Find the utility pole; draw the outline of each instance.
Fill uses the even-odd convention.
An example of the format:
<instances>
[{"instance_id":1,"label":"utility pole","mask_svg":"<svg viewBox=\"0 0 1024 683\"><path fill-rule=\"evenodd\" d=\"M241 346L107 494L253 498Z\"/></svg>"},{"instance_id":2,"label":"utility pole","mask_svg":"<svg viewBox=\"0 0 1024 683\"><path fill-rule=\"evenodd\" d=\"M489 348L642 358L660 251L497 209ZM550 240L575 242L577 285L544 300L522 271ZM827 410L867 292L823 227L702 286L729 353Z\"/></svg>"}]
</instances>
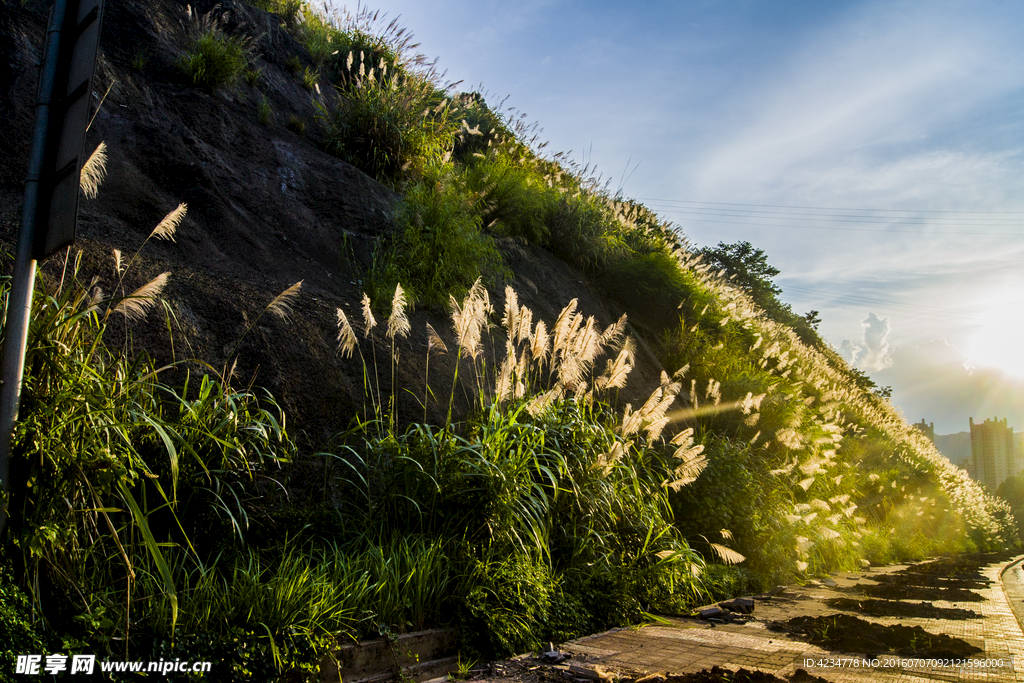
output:
<instances>
[{"instance_id":1,"label":"utility pole","mask_svg":"<svg viewBox=\"0 0 1024 683\"><path fill-rule=\"evenodd\" d=\"M9 471L14 422L17 418L36 267L37 261L74 242L77 214L80 175L94 69L99 39L103 0L53 0L50 11L35 106L35 121L16 256L7 306L2 359L0 363L0 536L6 527L9 499Z\"/></svg>"}]
</instances>

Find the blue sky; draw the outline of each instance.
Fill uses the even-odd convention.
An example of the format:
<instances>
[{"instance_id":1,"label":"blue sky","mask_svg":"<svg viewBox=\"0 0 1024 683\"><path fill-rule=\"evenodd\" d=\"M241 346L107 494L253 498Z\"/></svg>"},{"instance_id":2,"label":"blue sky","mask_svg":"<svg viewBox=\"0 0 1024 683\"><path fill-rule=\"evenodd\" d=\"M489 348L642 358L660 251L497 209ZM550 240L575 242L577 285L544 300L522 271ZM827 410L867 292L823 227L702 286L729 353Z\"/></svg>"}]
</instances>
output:
<instances>
[{"instance_id":1,"label":"blue sky","mask_svg":"<svg viewBox=\"0 0 1024 683\"><path fill-rule=\"evenodd\" d=\"M894 400L913 422L927 416L940 433L964 430L974 410L1000 411L1020 431L1024 426L1017 402L978 395L978 375L1024 377L1024 360L1017 350L1024 335L1024 68L1024 4L1013 2L575 2L554 0L421 2L390 0L379 7L410 29L427 54L464 90L481 89L492 104L502 99L540 124L551 151L572 151L575 159L593 164L628 196L640 199L676 224L697 246L746 240L761 248L782 272L777 281L796 311L820 310L823 335L837 347L855 351L862 367L894 387ZM935 383L938 372L956 403L920 389Z\"/></svg>"}]
</instances>

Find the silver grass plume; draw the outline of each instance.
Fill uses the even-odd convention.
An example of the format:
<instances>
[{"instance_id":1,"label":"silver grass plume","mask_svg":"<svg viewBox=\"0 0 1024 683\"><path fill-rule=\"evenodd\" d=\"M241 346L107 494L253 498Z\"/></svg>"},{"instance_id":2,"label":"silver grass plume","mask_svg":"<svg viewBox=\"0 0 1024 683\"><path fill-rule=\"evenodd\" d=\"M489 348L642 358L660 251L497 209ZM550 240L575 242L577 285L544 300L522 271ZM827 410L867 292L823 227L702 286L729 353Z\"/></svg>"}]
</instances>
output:
<instances>
[{"instance_id":1,"label":"silver grass plume","mask_svg":"<svg viewBox=\"0 0 1024 683\"><path fill-rule=\"evenodd\" d=\"M432 351L437 350L443 354L447 354L448 350L443 340L430 323L428 322L426 326L428 334L428 354Z\"/></svg>"},{"instance_id":2,"label":"silver grass plume","mask_svg":"<svg viewBox=\"0 0 1024 683\"><path fill-rule=\"evenodd\" d=\"M267 306L265 310L275 315L283 320L287 320L291 312L291 307L299 294L303 281L300 281L288 288L272 300Z\"/></svg>"},{"instance_id":3,"label":"silver grass plume","mask_svg":"<svg viewBox=\"0 0 1024 683\"><path fill-rule=\"evenodd\" d=\"M107 159L105 142L100 142L99 144L82 167L80 177L80 188L87 199L93 199L97 196L100 186L106 175L106 165Z\"/></svg>"},{"instance_id":4,"label":"silver grass plume","mask_svg":"<svg viewBox=\"0 0 1024 683\"><path fill-rule=\"evenodd\" d=\"M728 565L737 564L745 561L746 557L739 553L723 545L714 543L710 543L711 548L723 563Z\"/></svg>"},{"instance_id":5,"label":"silver grass plume","mask_svg":"<svg viewBox=\"0 0 1024 683\"><path fill-rule=\"evenodd\" d=\"M522 342L530 338L531 330L533 324L532 319L532 310L523 305L520 309L518 321L518 329L516 332L516 342Z\"/></svg>"},{"instance_id":6,"label":"silver grass plume","mask_svg":"<svg viewBox=\"0 0 1024 683\"><path fill-rule=\"evenodd\" d=\"M517 295L514 289L510 286L506 286L505 291L505 299L504 314L501 322L506 329L509 340L514 342L516 337L519 324L519 309Z\"/></svg>"},{"instance_id":7,"label":"silver grass plume","mask_svg":"<svg viewBox=\"0 0 1024 683\"><path fill-rule=\"evenodd\" d=\"M552 335L552 355L559 352L563 347L571 331L570 327L578 304L578 299L574 298L569 303L562 311L557 319Z\"/></svg>"},{"instance_id":8,"label":"silver grass plume","mask_svg":"<svg viewBox=\"0 0 1024 683\"><path fill-rule=\"evenodd\" d=\"M541 365L546 359L548 354L550 341L545 322L542 320L537 322L531 342L531 358Z\"/></svg>"},{"instance_id":9,"label":"silver grass plume","mask_svg":"<svg viewBox=\"0 0 1024 683\"><path fill-rule=\"evenodd\" d=\"M407 303L405 293L400 284L398 284L393 297L391 314L388 319L387 330L386 335L393 340L396 336L402 337L406 337L412 328L406 315L405 310Z\"/></svg>"},{"instance_id":10,"label":"silver grass plume","mask_svg":"<svg viewBox=\"0 0 1024 683\"><path fill-rule=\"evenodd\" d=\"M122 254L120 249L115 248L112 252L114 260L115 272L116 276L121 277L123 269L122 258Z\"/></svg>"},{"instance_id":11,"label":"silver grass plume","mask_svg":"<svg viewBox=\"0 0 1024 683\"><path fill-rule=\"evenodd\" d=\"M479 278L465 297L461 306L452 295L450 298L451 316L460 348L465 349L475 361L482 349L481 336L487 313L491 311L488 293Z\"/></svg>"},{"instance_id":12,"label":"silver grass plume","mask_svg":"<svg viewBox=\"0 0 1024 683\"><path fill-rule=\"evenodd\" d=\"M160 223L151 232L150 237L174 241L174 235L177 228L183 219L187 212L187 204L181 202L175 209L168 213Z\"/></svg>"},{"instance_id":13,"label":"silver grass plume","mask_svg":"<svg viewBox=\"0 0 1024 683\"><path fill-rule=\"evenodd\" d=\"M342 353L343 357L348 358L352 356L357 344L357 338L355 333L349 322L345 313L340 307L335 310L337 314L338 334L338 351Z\"/></svg>"},{"instance_id":14,"label":"silver grass plume","mask_svg":"<svg viewBox=\"0 0 1024 683\"><path fill-rule=\"evenodd\" d=\"M364 338L368 337L377 323L375 318L372 312L370 299L367 294L364 293L361 300L362 310L362 314L364 322Z\"/></svg>"},{"instance_id":15,"label":"silver grass plume","mask_svg":"<svg viewBox=\"0 0 1024 683\"><path fill-rule=\"evenodd\" d=\"M114 309L114 313L123 313L127 320L138 320L144 318L153 305L166 285L170 273L166 272L159 275L148 283L139 288L127 297L121 300Z\"/></svg>"},{"instance_id":16,"label":"silver grass plume","mask_svg":"<svg viewBox=\"0 0 1024 683\"><path fill-rule=\"evenodd\" d=\"M627 318L627 314L623 314L618 321L609 326L601 335L601 345L613 348L619 345L624 336Z\"/></svg>"}]
</instances>

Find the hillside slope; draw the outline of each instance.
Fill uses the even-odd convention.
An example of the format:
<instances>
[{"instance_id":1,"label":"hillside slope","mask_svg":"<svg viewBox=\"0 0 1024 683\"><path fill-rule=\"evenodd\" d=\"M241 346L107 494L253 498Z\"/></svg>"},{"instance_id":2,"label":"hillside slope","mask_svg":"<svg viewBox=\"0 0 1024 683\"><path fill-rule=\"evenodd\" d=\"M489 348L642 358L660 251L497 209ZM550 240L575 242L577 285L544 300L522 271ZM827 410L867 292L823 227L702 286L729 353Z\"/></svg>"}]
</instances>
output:
<instances>
[{"instance_id":1,"label":"hillside slope","mask_svg":"<svg viewBox=\"0 0 1024 683\"><path fill-rule=\"evenodd\" d=\"M161 2L112 2L105 15L94 92L96 102L110 88L87 138L88 151L104 141L108 149L107 177L96 200L82 200L76 250L84 251L82 277L100 276L98 285L109 292L115 283L112 249L132 255L163 216L184 201L189 209L173 243L152 240L141 253L126 288L128 292L166 270L172 274L164 294L177 319L178 357L197 357L220 369L252 318L285 289L302 280L302 293L288 322L265 316L237 349L237 381L264 386L282 401L294 433L309 432L302 441L315 449L347 425L364 401L360 368L336 358L336 308L357 315L367 271L382 235L390 231L397 193L321 148L315 103L331 103L331 88L305 91L285 62L298 56L304 68L314 66L307 52L272 15L241 2ZM38 3L29 3L24 10L2 4L2 34L17 39L4 42L10 70L1 84L12 115L0 122L0 137L8 163L0 171L3 241L13 253L30 138L37 58L46 21ZM218 7L229 16L228 29L256 35L262 82L207 94L188 83L176 66L195 22L189 18L211 12ZM566 303L579 298L579 308L606 326L623 311L595 295L585 276L535 246L505 241L500 245L522 303L551 324ZM163 361L171 359L165 326L154 313L146 324L132 326L136 342ZM420 384L424 369L423 340L410 341L399 370L401 386ZM658 369L643 355L631 386L633 399L657 385ZM446 328L446 311L437 307L413 312L412 327L422 333L428 320L438 329ZM273 122L260 124L256 107L264 94L273 105ZM43 271L58 278L65 262L62 254L50 257ZM293 116L307 124L302 136L285 126ZM437 372L452 372L451 358L435 359ZM136 54L145 56L141 69L131 65ZM404 393L406 413L417 406ZM503 303L500 286L494 294L499 310Z\"/></svg>"},{"instance_id":2,"label":"hillside slope","mask_svg":"<svg viewBox=\"0 0 1024 683\"><path fill-rule=\"evenodd\" d=\"M636 202L617 197L559 154L546 156L525 129L475 95L453 91L411 54L407 36L367 14L329 19L291 0L204 2L122 0L105 15L95 95L98 110L86 147L107 146L107 176L95 199L82 199L77 245L43 264L12 473L11 524L2 539L3 561L40 611L24 618L29 640L41 617L64 635L106 650L125 642L138 659L204 656L224 663L223 680L274 680L292 670L310 676L336 641L454 624L465 651L486 655L521 651L663 612L682 612L708 599L867 564L1008 547L1017 543L1008 508L946 459L798 316L703 262L679 231ZM0 169L0 215L7 250L15 237L32 112L34 64L43 35L43 2L0 3L0 85L10 115L0 122L0 145L11 162ZM132 320L123 297L168 271L169 281L143 321ZM150 233L181 202L188 206L181 225ZM228 78L209 80L216 67L235 64Z\"/></svg>"}]
</instances>

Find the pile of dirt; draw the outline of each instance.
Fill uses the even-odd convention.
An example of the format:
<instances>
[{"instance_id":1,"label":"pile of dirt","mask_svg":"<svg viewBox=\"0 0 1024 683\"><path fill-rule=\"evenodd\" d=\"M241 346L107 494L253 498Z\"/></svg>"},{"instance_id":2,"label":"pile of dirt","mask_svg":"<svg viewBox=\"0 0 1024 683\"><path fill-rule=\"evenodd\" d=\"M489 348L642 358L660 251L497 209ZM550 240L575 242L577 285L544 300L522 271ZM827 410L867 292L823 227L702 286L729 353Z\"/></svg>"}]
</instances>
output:
<instances>
[{"instance_id":1,"label":"pile of dirt","mask_svg":"<svg viewBox=\"0 0 1024 683\"><path fill-rule=\"evenodd\" d=\"M891 600L914 600L927 601L942 600L954 602L980 602L986 599L979 594L964 588L943 588L922 586L904 585L900 583L884 583L879 585L867 586L860 586L845 590L861 593L873 597Z\"/></svg>"},{"instance_id":2,"label":"pile of dirt","mask_svg":"<svg viewBox=\"0 0 1024 683\"><path fill-rule=\"evenodd\" d=\"M936 607L928 602L914 603L890 600L839 598L826 599L826 603L830 608L846 611L857 611L871 616L961 620L982 618L982 615L972 610Z\"/></svg>"},{"instance_id":3,"label":"pile of dirt","mask_svg":"<svg viewBox=\"0 0 1024 683\"><path fill-rule=\"evenodd\" d=\"M835 614L826 616L799 616L783 622L775 621L769 623L768 628L773 631L794 634L812 644L837 652L861 653L871 657L889 653L903 655L942 658L962 658L983 652L983 650L961 639L942 634L933 634L918 626L911 627L900 625L885 626L860 619L851 615Z\"/></svg>"},{"instance_id":4,"label":"pile of dirt","mask_svg":"<svg viewBox=\"0 0 1024 683\"><path fill-rule=\"evenodd\" d=\"M889 600L914 600L927 601L942 600L954 602L980 602L986 599L973 590L988 588L991 582L980 572L981 567L997 562L1007 561L1014 556L1008 552L999 552L939 558L910 566L890 574L871 576L877 584L841 589L846 591Z\"/></svg>"}]
</instances>

